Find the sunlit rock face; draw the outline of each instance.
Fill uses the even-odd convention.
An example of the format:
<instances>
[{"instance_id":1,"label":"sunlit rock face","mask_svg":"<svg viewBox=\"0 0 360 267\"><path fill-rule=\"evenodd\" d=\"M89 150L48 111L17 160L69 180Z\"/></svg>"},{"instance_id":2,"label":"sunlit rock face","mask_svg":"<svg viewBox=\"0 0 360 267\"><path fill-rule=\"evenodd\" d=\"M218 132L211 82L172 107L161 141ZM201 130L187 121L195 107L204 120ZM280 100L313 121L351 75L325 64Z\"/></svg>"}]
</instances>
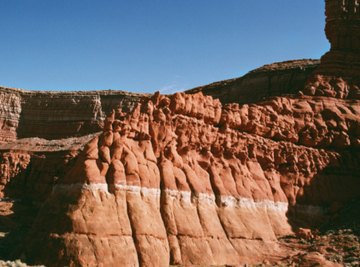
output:
<instances>
[{"instance_id":1,"label":"sunlit rock face","mask_svg":"<svg viewBox=\"0 0 360 267\"><path fill-rule=\"evenodd\" d=\"M357 1L326 1L327 19L326 33L332 45L331 51L322 58L321 63L297 61L269 65L254 75L260 79L251 84L251 77L247 81L265 95L255 99L255 93L243 102L235 97L240 91L233 90L221 92L218 99L205 95L208 91L162 95L138 95L121 92L37 92L0 88L0 98L4 105L0 107L0 230L7 233L0 241L0 257L21 258L28 263L52 266L103 266L234 265L267 262L271 265L281 259L297 254L298 250L282 245L278 238L294 233L297 228L321 225L340 207L352 200L360 197L360 101L356 92L357 62L358 50L355 41L347 41L357 35ZM262 77L275 70L278 89L264 93ZM295 77L309 82L291 91L279 89L283 81L293 83ZM302 67L315 72L311 77L298 76ZM291 80L283 71L294 71Z\"/></svg>"},{"instance_id":2,"label":"sunlit rock face","mask_svg":"<svg viewBox=\"0 0 360 267\"><path fill-rule=\"evenodd\" d=\"M321 59L320 67L316 71L314 76L310 79L309 83L304 92L311 95L321 95L341 98L356 99L360 99L360 81L359 77L360 71L360 8L358 0L326 0L326 25L325 29L326 35L331 45L331 49Z\"/></svg>"},{"instance_id":3,"label":"sunlit rock face","mask_svg":"<svg viewBox=\"0 0 360 267\"><path fill-rule=\"evenodd\" d=\"M217 265L261 262L265 259L274 261L291 252L277 242L279 237L293 233L297 220L314 224L325 219L328 208L335 203L343 203L358 195L358 154L345 150L349 147L357 147L356 141L359 136L344 128L347 138L331 139L339 134L335 129L329 128L316 137L311 134L317 131L317 125L327 125L334 121L342 123L323 110L332 106L331 98L317 97L287 98L283 97L254 105L223 104L201 93L190 95L179 93L171 96L154 95L144 99L129 113L116 108L106 119L102 133L83 141L84 145L75 147L63 138L63 154L58 163L62 171L57 171L59 178L52 184L50 192L43 189L52 172L54 164L49 154L45 154L50 169L43 173L37 180L31 179L32 174L27 174L27 179L33 182L33 191L26 191L29 196L37 192L45 198L28 234L24 252L31 262L52 265L101 265L110 266L120 262L126 265L165 266L169 264L194 265ZM3 156L4 184L14 178L12 189L21 187L21 183L15 183L22 169L26 170L31 161L34 175L40 164L27 154L21 155L12 152ZM354 103L341 100L336 103L341 109L350 110L340 118L359 123L359 113L352 113ZM18 162L12 175L11 166L5 162ZM44 142L42 152L51 145ZM33 247L45 248L34 251Z\"/></svg>"},{"instance_id":4,"label":"sunlit rock face","mask_svg":"<svg viewBox=\"0 0 360 267\"><path fill-rule=\"evenodd\" d=\"M7 142L11 141L16 140L17 136L17 128L19 123L21 111L21 99L20 95L16 92L10 93L4 90L0 90L0 104L1 102L0 111L0 142Z\"/></svg>"}]
</instances>

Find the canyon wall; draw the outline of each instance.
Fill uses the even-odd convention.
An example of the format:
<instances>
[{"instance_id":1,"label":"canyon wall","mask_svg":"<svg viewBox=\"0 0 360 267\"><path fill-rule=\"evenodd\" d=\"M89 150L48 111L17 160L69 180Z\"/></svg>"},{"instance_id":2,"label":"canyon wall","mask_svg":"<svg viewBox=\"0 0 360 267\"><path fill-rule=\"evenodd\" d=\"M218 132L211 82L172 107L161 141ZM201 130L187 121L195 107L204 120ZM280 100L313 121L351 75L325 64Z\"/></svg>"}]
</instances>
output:
<instances>
[{"instance_id":1,"label":"canyon wall","mask_svg":"<svg viewBox=\"0 0 360 267\"><path fill-rule=\"evenodd\" d=\"M0 161L0 257L14 259L20 257L28 263L52 266L109 266L230 265L267 263L273 266L277 261L297 255L298 251L278 241L284 236L292 235L302 227L318 226L334 216L339 209L360 196L360 100L357 93L357 59L359 52L353 39L358 37L357 0L340 1L330 0L326 2L327 25L326 32L332 46L331 51L321 59L321 65L314 61L294 61L268 65L241 78L217 83L186 93L141 95L113 91L56 93L38 92L1 88L0 95L3 105L0 109L1 128Z\"/></svg>"},{"instance_id":2,"label":"canyon wall","mask_svg":"<svg viewBox=\"0 0 360 267\"><path fill-rule=\"evenodd\" d=\"M114 107L121 106L125 112L130 111L140 99L146 95L113 90L103 91L71 92L28 91L24 90L0 87L0 94L2 106L0 112L0 142L14 141L18 138L36 137L50 139L58 139L79 136L100 131L105 115L111 111ZM250 103L262 100L266 97L297 93L303 87L310 74L319 65L317 60L298 60L288 62L274 63L255 70L240 78L219 82L187 91L187 93L195 93L201 91L205 94L220 99L222 103Z\"/></svg>"},{"instance_id":3,"label":"canyon wall","mask_svg":"<svg viewBox=\"0 0 360 267\"><path fill-rule=\"evenodd\" d=\"M122 91L111 91L63 92L30 91L0 87L0 99L2 104L0 112L0 142L14 141L18 138L35 137L50 139L55 139L66 138L74 136L79 136L101 131L102 125L105 115L114 107L121 106L125 111L129 111L145 94L139 94Z\"/></svg>"},{"instance_id":4,"label":"canyon wall","mask_svg":"<svg viewBox=\"0 0 360 267\"><path fill-rule=\"evenodd\" d=\"M326 0L326 25L325 29L326 35L331 45L331 49L321 59L320 67L316 69L315 73L310 79L304 91L306 94L315 95L335 96L341 98L345 98L360 99L360 81L359 77L360 71L360 13L359 2L356 0Z\"/></svg>"},{"instance_id":5,"label":"canyon wall","mask_svg":"<svg viewBox=\"0 0 360 267\"><path fill-rule=\"evenodd\" d=\"M16 140L17 136L17 129L19 124L21 111L21 98L20 94L16 91L12 92L11 93L7 90L0 89L0 104L1 102L0 109L0 142L6 142Z\"/></svg>"},{"instance_id":6,"label":"canyon wall","mask_svg":"<svg viewBox=\"0 0 360 267\"><path fill-rule=\"evenodd\" d=\"M267 97L284 95L295 94L303 89L307 81L313 72L319 65L319 60L303 59L305 60L296 60L281 62L270 64L254 70L239 78L221 81L189 90L185 91L188 93L202 92L207 95L217 98L223 103L252 103L262 101Z\"/></svg>"},{"instance_id":7,"label":"canyon wall","mask_svg":"<svg viewBox=\"0 0 360 267\"><path fill-rule=\"evenodd\" d=\"M258 263L265 259L275 261L292 252L278 243L276 238L293 233L298 222L303 226L321 222L331 214L331 208L359 196L359 143L360 138L358 101L319 97L300 96L295 98L281 97L261 103L248 105L230 104L223 106L220 102L200 93L189 95L178 93L168 97L157 94L143 100L128 114L116 108L105 121L102 135L56 141L54 150L54 141L38 140L39 145L31 146L31 139L23 139L22 151L17 151L18 142L2 145L3 152L2 175L8 197L31 199L37 211L28 230L22 250L28 262L56 266L102 265L111 266L119 262L128 266L165 266L169 264L192 265L218 265L248 263Z\"/></svg>"},{"instance_id":8,"label":"canyon wall","mask_svg":"<svg viewBox=\"0 0 360 267\"><path fill-rule=\"evenodd\" d=\"M192 89L187 91L189 93L195 93L201 91L206 95L210 95L221 100L222 103L253 103L264 99L265 97L288 94L296 94L300 91L308 95L327 96L341 98L360 99L360 26L360 13L359 2L356 0L326 0L326 23L325 32L331 46L331 50L321 57L320 64L318 60L299 60L282 62L271 64L250 72L244 76L239 78L222 81Z\"/></svg>"}]
</instances>

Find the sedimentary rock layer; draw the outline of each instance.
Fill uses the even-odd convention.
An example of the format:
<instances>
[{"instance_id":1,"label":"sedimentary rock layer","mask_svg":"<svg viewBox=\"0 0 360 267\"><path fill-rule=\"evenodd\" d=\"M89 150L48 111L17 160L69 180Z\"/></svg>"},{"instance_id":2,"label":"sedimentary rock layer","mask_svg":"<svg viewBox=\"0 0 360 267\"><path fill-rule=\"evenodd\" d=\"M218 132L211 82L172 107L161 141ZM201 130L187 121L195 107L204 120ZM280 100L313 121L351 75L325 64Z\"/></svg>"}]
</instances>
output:
<instances>
[{"instance_id":1,"label":"sedimentary rock layer","mask_svg":"<svg viewBox=\"0 0 360 267\"><path fill-rule=\"evenodd\" d=\"M360 81L359 77L360 71L360 13L359 2L356 0L337 1L339 0L326 0L326 25L325 29L326 35L331 45L331 49L322 57L320 66L316 70L314 75L310 80L304 91L306 94L332 96L340 98L360 99Z\"/></svg>"},{"instance_id":2,"label":"sedimentary rock layer","mask_svg":"<svg viewBox=\"0 0 360 267\"><path fill-rule=\"evenodd\" d=\"M140 101L139 96L116 92L66 93L34 93L18 90L0 89L0 100L7 104L0 109L1 128L0 163L0 177L1 205L0 230L9 232L0 242L0 256L23 257L27 262L52 266L102 266L235 265L246 263L260 263L265 259L271 264L280 258L297 253L277 241L279 237L290 234L298 227L319 224L348 201L360 197L360 115L358 73L359 49L358 44L359 12L356 0L341 1L328 0L326 33L332 45L331 51L322 58L321 64L304 87L304 82L317 63L312 61L299 61L270 65L240 79L222 82L194 90L189 94L178 93L170 96L154 95L145 97ZM224 103L231 101L243 102L254 101L258 104L221 104L219 100L195 91L216 96ZM242 85L254 92L245 99ZM15 139L34 136L52 139L70 137L50 141L38 138ZM276 96L259 102L259 96ZM20 219L15 224L11 220L12 215ZM93 133L99 130L103 132L80 137L84 134ZM103 121L105 112L111 114Z\"/></svg>"},{"instance_id":3,"label":"sedimentary rock layer","mask_svg":"<svg viewBox=\"0 0 360 267\"><path fill-rule=\"evenodd\" d=\"M270 64L254 70L239 78L221 81L199 87L186 91L188 93L204 92L202 93L217 98L223 103L252 103L261 101L270 96L276 96L292 94L296 94L303 89L308 79L319 64L319 60L303 59L305 60L296 60L281 62Z\"/></svg>"},{"instance_id":4,"label":"sedimentary rock layer","mask_svg":"<svg viewBox=\"0 0 360 267\"><path fill-rule=\"evenodd\" d=\"M30 262L54 265L99 265L112 266L118 262L130 266L165 266L169 264L196 265L218 265L261 262L265 258L271 261L290 251L278 244L277 237L292 233L294 225L292 221L300 220L314 223L323 218L334 203L343 203L359 195L359 153L346 148L343 143L338 151L330 144L328 149L319 149L295 144L298 140L264 134L267 120L259 120L259 127L250 127L248 131L239 128L249 115L248 111L242 111L243 106L227 105L223 107L219 101L199 94L187 95L179 93L169 97L156 94L150 99L146 99L129 114L116 109L105 121L104 132L87 143L82 152L76 152L63 172L59 172L50 192L40 194L46 197L27 237L24 252ZM299 99L280 98L273 102L266 102L251 106L263 114L268 110L281 113L286 102L289 109L300 114L308 112L308 106L298 102L315 103L323 108L325 98L308 98ZM336 104L350 110L353 101L344 100ZM299 117L305 127L308 117ZM359 138L359 133L353 133L352 138ZM359 124L359 116L352 115L358 119L353 123ZM45 248L34 251L32 247ZM42 186L33 186L35 191ZM32 180L34 184L43 182Z\"/></svg>"},{"instance_id":5,"label":"sedimentary rock layer","mask_svg":"<svg viewBox=\"0 0 360 267\"><path fill-rule=\"evenodd\" d=\"M31 203L32 219L25 221L30 230L23 233L24 245L13 245L18 251L18 255L25 255L28 262L62 266L97 265L112 266L120 261L122 265L163 266L170 264L195 265L218 265L248 263L257 263L263 260L276 261L283 255L293 253L278 243L276 238L292 233L299 223L306 225L322 222L333 208L359 196L359 101L355 100L302 96L296 98L280 97L256 104L246 105L233 104L223 105L219 101L200 93L190 95L179 93L168 97L157 94L145 98L130 112L125 112L120 108L115 109L103 123L103 133L81 137L48 141L43 139L26 138L1 145L1 187L3 196L13 199L25 199ZM15 200L14 211L20 205Z\"/></svg>"},{"instance_id":6,"label":"sedimentary rock layer","mask_svg":"<svg viewBox=\"0 0 360 267\"><path fill-rule=\"evenodd\" d=\"M35 137L50 139L58 139L84 135L96 132L101 130L104 117L112 108L119 106L125 111L129 111L145 94L130 93L122 91L98 91L76 92L61 92L29 91L14 89L0 87L0 99L1 103L0 112L0 142L14 141L18 138Z\"/></svg>"},{"instance_id":7,"label":"sedimentary rock layer","mask_svg":"<svg viewBox=\"0 0 360 267\"><path fill-rule=\"evenodd\" d=\"M5 142L15 140L17 137L17 129L19 124L21 111L21 95L17 92L10 93L7 91L0 89L0 104L1 102L0 109L0 142Z\"/></svg>"}]
</instances>

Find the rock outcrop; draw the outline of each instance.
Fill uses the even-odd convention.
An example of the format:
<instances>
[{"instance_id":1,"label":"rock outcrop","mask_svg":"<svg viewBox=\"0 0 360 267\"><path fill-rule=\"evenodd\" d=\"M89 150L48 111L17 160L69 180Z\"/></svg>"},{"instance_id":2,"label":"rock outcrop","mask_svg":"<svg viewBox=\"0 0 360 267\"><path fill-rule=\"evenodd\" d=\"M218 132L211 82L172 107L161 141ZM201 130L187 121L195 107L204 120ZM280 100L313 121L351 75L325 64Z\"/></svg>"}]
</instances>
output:
<instances>
[{"instance_id":1,"label":"rock outcrop","mask_svg":"<svg viewBox=\"0 0 360 267\"><path fill-rule=\"evenodd\" d=\"M19 124L21 111L21 98L18 92L14 91L12 94L7 91L0 89L0 104L1 102L0 111L0 142L7 142L11 141L16 140L17 136L17 129Z\"/></svg>"},{"instance_id":2,"label":"rock outcrop","mask_svg":"<svg viewBox=\"0 0 360 267\"><path fill-rule=\"evenodd\" d=\"M109 91L98 92L43 93L1 88L0 99L7 104L0 108L0 257L50 266L140 266L198 265L202 266L252 264L262 263L272 265L279 261L288 264L331 265L333 252L319 253L329 245L321 241L323 247L304 254L304 245L288 239L289 235L307 240L316 239L315 231L307 228L318 226L339 215L342 208L360 200L360 101L356 92L356 66L351 64L359 53L354 40L348 41L351 33L357 38L358 21L357 0L343 1L327 1L327 35L332 45L331 51L323 57L321 63L309 78L317 63L312 61L298 61L269 65L240 79L223 82L194 90L189 94L181 93L165 96L158 93L142 96ZM242 85L256 92L245 99ZM203 94L218 95L218 99ZM350 251L343 251L343 255L350 255ZM333 237L327 241L333 244ZM226 103L235 100L239 103ZM262 102L258 96L265 97Z\"/></svg>"},{"instance_id":3,"label":"rock outcrop","mask_svg":"<svg viewBox=\"0 0 360 267\"><path fill-rule=\"evenodd\" d=\"M186 92L190 93L202 92L206 95L210 95L221 100L222 103L251 103L256 102L270 96L277 96L283 94L296 94L300 91L306 95L326 96L339 98L360 99L360 25L360 8L358 0L326 0L326 25L325 29L326 35L331 45L331 49L319 60L300 60L281 62L264 66L256 70L250 72L244 76L239 78L222 81L192 89Z\"/></svg>"},{"instance_id":4,"label":"rock outcrop","mask_svg":"<svg viewBox=\"0 0 360 267\"><path fill-rule=\"evenodd\" d=\"M342 118L324 116L326 108L334 99L322 97L313 98L307 97L292 99L281 97L269 102L242 106L231 104L223 106L220 102L200 93L191 95L178 93L169 97L156 94L136 105L132 112L126 114L120 109L115 110L105 121L103 133L96 136L82 148L81 143L86 141L62 140L53 153L47 151L52 143L48 141L39 141L38 151L28 145L29 152L15 152L17 143L4 145L3 164L3 183L14 198L25 195L36 203L42 203L27 235L23 251L29 262L50 265L101 265L110 266L120 262L124 265L165 266L169 264L194 265L215 265L249 263L257 263L263 260L276 261L285 253L293 253L276 241L278 237L291 234L295 226L294 221L313 223L323 220L327 215L327 209L336 203L344 203L359 195L359 153L348 149L357 145L343 141L323 143L314 137L314 143L308 143L305 132L317 119L321 125L339 124L343 121L359 125L358 101L342 100L336 103L339 108L348 112ZM358 140L359 134L348 128L343 130L350 140ZM338 133L331 128L323 132L322 138L329 140ZM271 129L277 129L281 132L270 134Z\"/></svg>"},{"instance_id":5,"label":"rock outcrop","mask_svg":"<svg viewBox=\"0 0 360 267\"><path fill-rule=\"evenodd\" d=\"M252 103L262 101L267 97L284 95L295 94L302 90L315 69L319 66L319 60L304 59L302 60L295 60L275 63L266 65L260 68L254 70L241 77L217 82L207 85L188 90L185 92L190 93L204 92L202 93L217 98L223 103L241 103L239 104Z\"/></svg>"},{"instance_id":6,"label":"rock outcrop","mask_svg":"<svg viewBox=\"0 0 360 267\"><path fill-rule=\"evenodd\" d=\"M72 92L62 92L30 91L0 87L0 99L2 104L0 108L0 142L6 142L13 141L19 138L36 137L48 139L59 139L80 136L101 131L103 122L105 115L113 108L119 106L125 111L130 111L133 107L145 94L130 93L123 91L112 91L114 90L102 91Z\"/></svg>"},{"instance_id":7,"label":"rock outcrop","mask_svg":"<svg viewBox=\"0 0 360 267\"><path fill-rule=\"evenodd\" d=\"M325 29L326 35L331 45L331 50L324 55L321 59L321 63L320 67L316 69L315 73L311 78L308 84L304 90L304 93L312 95L322 95L341 98L360 99L360 81L359 77L360 73L360 8L358 0L326 0L326 27Z\"/></svg>"}]
</instances>

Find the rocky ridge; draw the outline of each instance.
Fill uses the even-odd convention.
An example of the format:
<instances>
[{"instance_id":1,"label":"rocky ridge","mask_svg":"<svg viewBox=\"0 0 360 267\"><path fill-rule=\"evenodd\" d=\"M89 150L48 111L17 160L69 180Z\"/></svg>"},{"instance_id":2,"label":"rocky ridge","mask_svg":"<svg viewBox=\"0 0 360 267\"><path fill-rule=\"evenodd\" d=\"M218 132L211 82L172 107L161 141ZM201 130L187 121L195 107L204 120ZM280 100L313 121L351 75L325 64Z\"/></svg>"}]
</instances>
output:
<instances>
[{"instance_id":1,"label":"rocky ridge","mask_svg":"<svg viewBox=\"0 0 360 267\"><path fill-rule=\"evenodd\" d=\"M360 31L359 27L360 19L360 14L359 3L355 0L338 1L334 0L326 0L326 22L325 33L331 45L331 49L321 59L321 65L315 72L304 89L305 94L315 95L334 96L338 98L360 99L360 79L358 78L360 73L360 44L359 37Z\"/></svg>"},{"instance_id":2,"label":"rocky ridge","mask_svg":"<svg viewBox=\"0 0 360 267\"><path fill-rule=\"evenodd\" d=\"M269 65L253 73L263 78L253 80L259 90L244 101L241 87L232 86L243 80L229 80L230 87L222 92L210 84L209 94L219 95L219 100L195 91L164 96L157 93L141 97L117 92L65 93L29 93L19 90L1 89L1 97L9 104L0 109L2 126L0 150L0 257L14 260L20 258L23 262L53 266L114 266L120 263L125 266L211 265L229 265L250 264L306 266L320 265L337 266L340 262L350 266L357 263L357 228L349 224L350 219L356 225L358 210L359 191L360 181L359 173L360 113L356 79L356 66L358 50L351 34L357 37L357 0L342 1L328 0L326 4L327 11L327 35L332 45L331 51L325 56L312 75L304 74L301 66L313 67L318 63L298 61ZM277 83L275 91L272 78L269 88L269 74L275 74L289 86L289 76L284 75L288 70L302 81L308 79L305 85L289 90ZM68 120L71 127L58 134L54 130ZM349 231L338 228L345 219ZM57 114L67 104L70 110ZM237 95L238 103L227 103ZM41 135L34 139L39 127L42 131ZM268 96L262 101L254 95ZM319 228L322 233L318 233L308 228ZM24 110L32 115L26 118Z\"/></svg>"},{"instance_id":3,"label":"rocky ridge","mask_svg":"<svg viewBox=\"0 0 360 267\"><path fill-rule=\"evenodd\" d=\"M241 77L217 82L207 85L187 90L186 93L192 93L203 92L203 94L217 98L223 103L241 103L239 104L252 103L262 101L266 98L273 96L296 94L303 89L307 81L314 71L319 65L319 60L305 59L300 60L294 60L269 64L254 70Z\"/></svg>"},{"instance_id":4,"label":"rocky ridge","mask_svg":"<svg viewBox=\"0 0 360 267\"><path fill-rule=\"evenodd\" d=\"M29 91L18 89L0 87L0 102L4 104L0 108L0 142L8 142L16 140L17 138L36 137L48 139L58 139L79 136L101 131L103 120L108 112L113 108L120 105L126 111L130 111L135 104L147 94L141 94L110 90L104 91L71 92L37 91Z\"/></svg>"},{"instance_id":5,"label":"rocky ridge","mask_svg":"<svg viewBox=\"0 0 360 267\"><path fill-rule=\"evenodd\" d=\"M291 99L282 97L248 107L231 104L223 106L220 102L200 93L191 95L178 93L168 97L157 94L143 100L128 114L117 108L105 121L104 132L93 139L83 149L73 147L70 152L64 151L55 163L59 166L53 186L43 187L55 174L41 175L39 180L32 180L31 190L24 191L34 200L44 201L27 235L28 240L23 250L30 262L52 265L111 265L122 261L124 265L163 266L170 264L210 265L256 263L266 259L272 261L280 260L284 253L291 253L277 241L277 237L292 234L297 226L292 220L308 226L326 218L329 209L337 203L344 203L358 195L359 154L347 148L354 146L360 135L349 128L343 129L349 138L327 143L307 143L302 132L309 126L308 115L310 106L325 108L333 99L324 97ZM9 163L19 162L15 173L9 173L7 180L13 182L8 188L15 198L24 179L34 175L18 175L21 170L29 170L28 165L33 161L30 172L36 172L36 165L31 154L11 151ZM266 110L280 119L269 121L281 123L295 117L302 122L292 133L293 124L284 124L288 134L269 134L274 125L267 125ZM359 124L359 115L352 106L359 103L342 99L336 105L349 112L342 120L349 124ZM340 124L337 117L323 117L321 111L313 110L324 126L330 120ZM322 138L329 140L338 133L333 128L323 132ZM48 249L34 252L31 248L43 246ZM262 114L257 121L252 114ZM345 140L355 140L352 144Z\"/></svg>"}]
</instances>

